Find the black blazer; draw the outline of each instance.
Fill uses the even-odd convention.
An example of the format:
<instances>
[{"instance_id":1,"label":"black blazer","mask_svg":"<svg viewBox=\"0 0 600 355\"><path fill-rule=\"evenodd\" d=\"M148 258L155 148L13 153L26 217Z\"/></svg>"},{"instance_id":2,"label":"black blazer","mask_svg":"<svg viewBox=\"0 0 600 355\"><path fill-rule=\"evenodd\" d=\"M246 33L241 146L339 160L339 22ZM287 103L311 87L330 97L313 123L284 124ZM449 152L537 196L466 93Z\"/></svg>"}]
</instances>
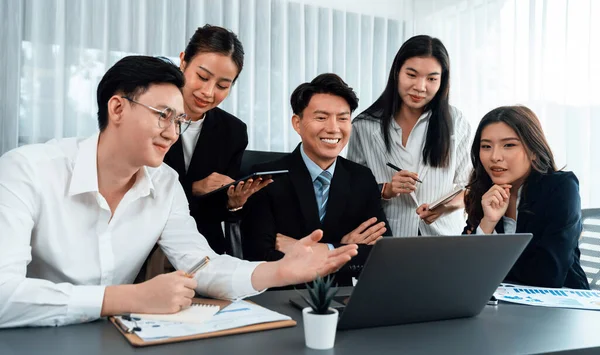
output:
<instances>
[{"instance_id":1,"label":"black blazer","mask_svg":"<svg viewBox=\"0 0 600 355\"><path fill-rule=\"evenodd\" d=\"M201 132L186 174L181 138L176 141L166 155L164 162L178 172L180 181L188 199L191 215L196 221L199 232L205 237L213 250L218 253L230 252L228 243L226 243L220 222L227 220L235 220L236 216L227 210L227 195L225 191L204 197L192 195L192 186L193 182L204 179L213 172L223 174L235 179L239 171L243 153L248 143L247 129L245 123L234 116L218 108L214 108L206 113Z\"/></svg>"},{"instance_id":2,"label":"black blazer","mask_svg":"<svg viewBox=\"0 0 600 355\"><path fill-rule=\"evenodd\" d=\"M506 281L532 286L557 288L564 287L579 289L589 289L589 285L585 274L580 265L580 251L577 244L582 231L581 209L578 180L572 172L559 172L543 175L533 171L523 186L519 203L516 233L533 233L533 238L514 265L506 277ZM501 220L495 227L496 233L504 233L504 226ZM472 226L468 223L463 233L474 232L477 226Z\"/></svg>"},{"instance_id":3,"label":"black blazer","mask_svg":"<svg viewBox=\"0 0 600 355\"><path fill-rule=\"evenodd\" d=\"M246 213L241 223L243 254L246 259L259 261L264 260L271 261L281 259L284 254L275 249L276 232L297 239L301 239L317 229L322 229L324 233L321 242L330 243L338 247L343 236L355 229L361 223L372 217L377 217L378 221L385 221L387 230L385 235L392 235L380 202L380 193L375 178L368 168L338 156L329 193L327 211L322 225L319 219L316 198L310 174L302 159L299 145L295 151L278 160L256 166L254 171L289 170L289 174L276 178L275 182L255 194L245 207ZM359 245L359 254L350 261L341 271L337 280L339 284L352 284L349 275L357 275L366 259L371 247L366 245Z\"/></svg>"}]
</instances>

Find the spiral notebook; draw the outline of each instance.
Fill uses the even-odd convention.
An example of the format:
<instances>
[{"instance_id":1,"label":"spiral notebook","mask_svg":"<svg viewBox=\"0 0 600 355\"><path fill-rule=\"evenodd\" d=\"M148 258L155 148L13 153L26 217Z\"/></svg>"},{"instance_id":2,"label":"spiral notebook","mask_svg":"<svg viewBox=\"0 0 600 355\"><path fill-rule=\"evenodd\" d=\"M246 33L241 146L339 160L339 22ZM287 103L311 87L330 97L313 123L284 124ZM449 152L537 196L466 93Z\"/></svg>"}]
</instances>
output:
<instances>
[{"instance_id":1,"label":"spiral notebook","mask_svg":"<svg viewBox=\"0 0 600 355\"><path fill-rule=\"evenodd\" d=\"M199 324L202 323L212 318L220 309L219 305L201 304L194 304L189 307L173 314L131 314L131 317L135 317L144 320L164 321Z\"/></svg>"}]
</instances>

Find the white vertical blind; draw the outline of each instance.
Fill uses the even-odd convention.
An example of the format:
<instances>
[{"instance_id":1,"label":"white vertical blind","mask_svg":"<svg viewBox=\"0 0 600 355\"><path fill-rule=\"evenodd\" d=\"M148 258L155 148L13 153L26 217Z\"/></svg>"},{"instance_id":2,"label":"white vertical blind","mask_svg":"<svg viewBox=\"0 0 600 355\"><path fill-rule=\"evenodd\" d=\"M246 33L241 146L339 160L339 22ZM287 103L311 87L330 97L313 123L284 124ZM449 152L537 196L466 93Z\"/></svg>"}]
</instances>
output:
<instances>
[{"instance_id":1,"label":"white vertical blind","mask_svg":"<svg viewBox=\"0 0 600 355\"><path fill-rule=\"evenodd\" d=\"M238 34L246 53L244 71L221 107L248 123L250 149L290 151L300 139L290 126L289 96L296 86L324 72L336 72L357 91L360 99L359 112L375 100L385 85L393 57L403 41L414 34L428 34L440 38L448 48L451 60L451 100L475 125L486 112L497 106L521 103L530 106L540 117L559 165L575 172L580 179L583 207L600 206L600 185L593 183L600 174L600 155L594 139L600 132L600 71L592 69L600 60L600 21L600 0L407 0L401 1L223 0L5 0L0 2L0 58L4 69L0 86L0 154L19 145L45 141L54 137L85 136L97 131L95 89L104 72L119 59L128 54L164 55L178 61L178 56L197 27L209 23L226 27Z\"/></svg>"},{"instance_id":2,"label":"white vertical blind","mask_svg":"<svg viewBox=\"0 0 600 355\"><path fill-rule=\"evenodd\" d=\"M291 111L288 98L295 87L323 72L335 72L347 81L359 94L362 109L374 101L383 88L393 56L403 41L401 20L373 16L331 7L326 0L319 6L282 0L5 0L0 4L3 34L0 39L1 56L6 68L0 88L1 109L0 154L19 145L46 141L52 138L89 135L97 130L96 87L105 71L123 56L131 54L165 55L178 63L178 56L197 27L208 23L229 28L238 34L246 52L244 68L230 95L220 106L248 123L250 149L291 151L300 139L290 126Z\"/></svg>"},{"instance_id":3,"label":"white vertical blind","mask_svg":"<svg viewBox=\"0 0 600 355\"><path fill-rule=\"evenodd\" d=\"M409 24L407 35L427 34L440 38L448 48L451 61L451 100L470 120L474 129L484 114L497 106L523 104L533 109L541 120L558 165L575 172L579 179L583 207L600 207L600 185L595 183L600 175L600 151L595 142L600 133L600 72L592 66L600 62L600 24L596 19L600 17L600 0L448 0L444 1L424 0L414 2L414 15Z\"/></svg>"}]
</instances>

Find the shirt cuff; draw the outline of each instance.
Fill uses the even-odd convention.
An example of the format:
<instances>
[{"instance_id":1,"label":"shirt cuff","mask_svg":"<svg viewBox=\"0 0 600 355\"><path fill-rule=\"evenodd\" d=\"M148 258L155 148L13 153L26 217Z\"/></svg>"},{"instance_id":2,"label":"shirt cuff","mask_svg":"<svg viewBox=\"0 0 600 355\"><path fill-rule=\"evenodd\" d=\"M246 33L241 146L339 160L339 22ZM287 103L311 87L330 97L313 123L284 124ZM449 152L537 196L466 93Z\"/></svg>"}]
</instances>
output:
<instances>
[{"instance_id":1,"label":"shirt cuff","mask_svg":"<svg viewBox=\"0 0 600 355\"><path fill-rule=\"evenodd\" d=\"M326 244L329 250L334 250L335 248L332 244L328 243Z\"/></svg>"},{"instance_id":2,"label":"shirt cuff","mask_svg":"<svg viewBox=\"0 0 600 355\"><path fill-rule=\"evenodd\" d=\"M73 286L71 292L69 304L68 303L67 317L82 322L88 322L100 318L104 298L105 288L107 286Z\"/></svg>"},{"instance_id":3,"label":"shirt cuff","mask_svg":"<svg viewBox=\"0 0 600 355\"><path fill-rule=\"evenodd\" d=\"M385 183L378 184L378 185L380 189L380 196L382 200L388 201L391 199L386 199L383 194L386 186L387 184L387 182Z\"/></svg>"},{"instance_id":4,"label":"shirt cuff","mask_svg":"<svg viewBox=\"0 0 600 355\"><path fill-rule=\"evenodd\" d=\"M236 300L242 299L248 297L260 294L266 290L255 290L252 284L252 275L257 266L263 262L243 262L238 265L232 278L232 285L233 293L237 296Z\"/></svg>"}]
</instances>

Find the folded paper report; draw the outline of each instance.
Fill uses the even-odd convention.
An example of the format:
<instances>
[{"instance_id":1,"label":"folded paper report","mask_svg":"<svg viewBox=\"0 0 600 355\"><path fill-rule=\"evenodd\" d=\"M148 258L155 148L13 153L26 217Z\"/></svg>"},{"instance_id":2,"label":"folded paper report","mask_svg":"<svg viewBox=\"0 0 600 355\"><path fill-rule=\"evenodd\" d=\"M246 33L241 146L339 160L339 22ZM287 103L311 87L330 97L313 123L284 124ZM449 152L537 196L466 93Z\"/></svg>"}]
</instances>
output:
<instances>
[{"instance_id":1,"label":"folded paper report","mask_svg":"<svg viewBox=\"0 0 600 355\"><path fill-rule=\"evenodd\" d=\"M215 305L199 304L194 304L189 307L173 314L131 314L131 317L143 320L160 321L165 321L187 323L200 324L211 319L219 311L220 307Z\"/></svg>"},{"instance_id":2,"label":"folded paper report","mask_svg":"<svg viewBox=\"0 0 600 355\"><path fill-rule=\"evenodd\" d=\"M162 339L175 338L214 332L242 327L250 325L271 322L291 320L290 317L270 310L250 302L244 301L239 301L230 304L219 311L212 314L207 316L214 309L204 306L190 307L184 311L171 315L166 315L176 318L169 320L163 319L149 318L144 314L140 314L132 315L129 321L121 317L116 317L127 327L138 327L135 333L138 337L145 341L151 341ZM198 315L201 317L209 317L200 323L196 322L188 322L190 318ZM182 312L193 309L185 314L185 316L181 316Z\"/></svg>"}]
</instances>

